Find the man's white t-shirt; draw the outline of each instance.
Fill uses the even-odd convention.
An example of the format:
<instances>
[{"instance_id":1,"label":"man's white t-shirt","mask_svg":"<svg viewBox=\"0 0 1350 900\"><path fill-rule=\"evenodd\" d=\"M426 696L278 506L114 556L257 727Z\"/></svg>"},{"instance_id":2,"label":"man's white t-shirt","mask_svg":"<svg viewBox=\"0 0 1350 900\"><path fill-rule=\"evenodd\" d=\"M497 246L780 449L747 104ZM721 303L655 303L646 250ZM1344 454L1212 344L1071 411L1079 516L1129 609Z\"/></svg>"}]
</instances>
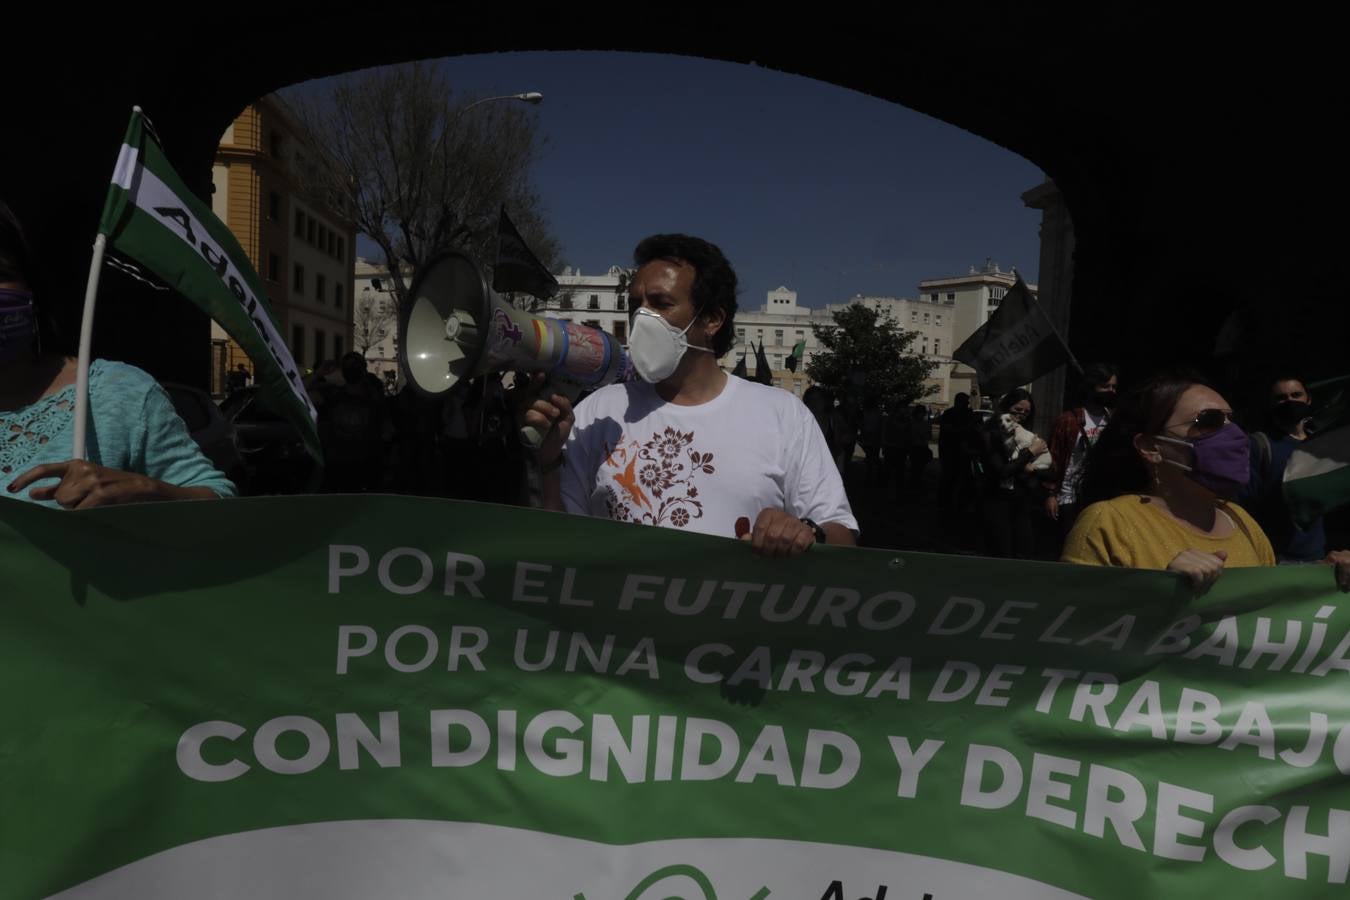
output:
<instances>
[{"instance_id":1,"label":"man's white t-shirt","mask_svg":"<svg viewBox=\"0 0 1350 900\"><path fill-rule=\"evenodd\" d=\"M790 392L730 376L716 398L693 407L664 402L650 383L636 381L604 387L585 399L576 409L576 420L566 445L561 481L563 505L570 512L736 538L738 519L746 519L742 529L752 527L761 510L772 507L822 524L833 522L858 530L844 488L817 422L802 402Z\"/></svg>"}]
</instances>

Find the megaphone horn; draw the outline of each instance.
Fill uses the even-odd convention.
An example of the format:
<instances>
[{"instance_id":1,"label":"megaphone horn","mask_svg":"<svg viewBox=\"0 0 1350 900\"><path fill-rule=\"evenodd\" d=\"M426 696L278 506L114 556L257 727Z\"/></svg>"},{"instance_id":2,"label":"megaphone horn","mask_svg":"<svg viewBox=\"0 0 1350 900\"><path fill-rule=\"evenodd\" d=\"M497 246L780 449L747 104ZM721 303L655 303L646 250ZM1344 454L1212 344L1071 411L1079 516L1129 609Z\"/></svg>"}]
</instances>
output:
<instances>
[{"instance_id":1,"label":"megaphone horn","mask_svg":"<svg viewBox=\"0 0 1350 900\"><path fill-rule=\"evenodd\" d=\"M628 379L633 369L625 351L613 337L602 330L559 319L535 317L515 309L493 294L475 261L459 251L449 251L430 260L415 276L410 291L410 302L400 312L399 364L411 385L425 396L445 394L461 381L494 371L546 371L555 391L574 399L582 390ZM536 448L544 437L527 428L521 439Z\"/></svg>"}]
</instances>

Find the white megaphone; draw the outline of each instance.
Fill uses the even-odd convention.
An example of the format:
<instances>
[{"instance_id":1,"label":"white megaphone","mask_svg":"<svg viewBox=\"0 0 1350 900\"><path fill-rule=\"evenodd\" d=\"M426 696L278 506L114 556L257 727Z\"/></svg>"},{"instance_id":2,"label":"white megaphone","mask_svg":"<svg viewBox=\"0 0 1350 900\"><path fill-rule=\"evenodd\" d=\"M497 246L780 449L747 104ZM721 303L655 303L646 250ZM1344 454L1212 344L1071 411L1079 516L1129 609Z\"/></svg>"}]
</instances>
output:
<instances>
[{"instance_id":1,"label":"white megaphone","mask_svg":"<svg viewBox=\"0 0 1350 900\"><path fill-rule=\"evenodd\" d=\"M613 337L601 330L560 319L534 317L512 307L492 293L478 265L464 253L451 250L432 259L419 270L411 285L408 302L400 309L399 365L410 384L424 396L443 395L462 380L497 371L545 371L554 390L574 401L582 391L631 378L633 370L626 351ZM521 430L521 440L529 447L538 448L546 435L529 425Z\"/></svg>"}]
</instances>

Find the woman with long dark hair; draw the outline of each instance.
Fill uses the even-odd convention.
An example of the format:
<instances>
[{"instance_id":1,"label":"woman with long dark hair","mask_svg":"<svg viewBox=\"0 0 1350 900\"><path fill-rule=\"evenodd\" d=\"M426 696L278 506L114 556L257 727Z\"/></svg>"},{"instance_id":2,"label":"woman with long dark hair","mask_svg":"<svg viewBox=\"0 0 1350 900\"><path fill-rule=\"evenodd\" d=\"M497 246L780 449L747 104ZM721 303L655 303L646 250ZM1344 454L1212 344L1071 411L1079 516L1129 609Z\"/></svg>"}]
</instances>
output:
<instances>
[{"instance_id":1,"label":"woman with long dark hair","mask_svg":"<svg viewBox=\"0 0 1350 900\"><path fill-rule=\"evenodd\" d=\"M1269 541L1253 518L1233 501L1249 476L1247 436L1232 419L1232 409L1218 391L1193 374L1183 373L1153 377L1121 397L1109 423L1089 453L1078 493L1084 508L1065 544L1062 560L1082 564L1119 566L1172 571L1189 578L1197 589L1206 589L1229 567L1269 566L1277 563ZM1337 585L1350 591L1350 555L1340 550L1326 560L1335 564Z\"/></svg>"},{"instance_id":2,"label":"woman with long dark hair","mask_svg":"<svg viewBox=\"0 0 1350 900\"><path fill-rule=\"evenodd\" d=\"M214 467L197 448L163 388L142 370L117 362L94 360L90 365L87 459L72 460L77 360L68 354L36 273L28 243L17 217L0 201L0 489L0 496L68 508L171 499L207 499L236 495L235 485Z\"/></svg>"}]
</instances>

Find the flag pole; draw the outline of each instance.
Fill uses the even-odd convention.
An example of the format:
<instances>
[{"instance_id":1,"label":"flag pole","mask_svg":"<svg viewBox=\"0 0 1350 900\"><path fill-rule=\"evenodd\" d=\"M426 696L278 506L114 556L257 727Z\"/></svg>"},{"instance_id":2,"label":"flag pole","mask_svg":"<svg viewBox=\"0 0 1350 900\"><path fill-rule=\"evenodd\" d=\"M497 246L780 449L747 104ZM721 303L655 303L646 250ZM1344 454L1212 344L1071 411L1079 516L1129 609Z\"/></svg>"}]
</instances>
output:
<instances>
[{"instance_id":1,"label":"flag pole","mask_svg":"<svg viewBox=\"0 0 1350 900\"><path fill-rule=\"evenodd\" d=\"M77 366L74 429L74 435L71 459L82 460L86 458L86 445L88 410L88 387L93 321L96 297L106 244L106 236L100 232L94 242L93 249L82 314Z\"/></svg>"}]
</instances>

